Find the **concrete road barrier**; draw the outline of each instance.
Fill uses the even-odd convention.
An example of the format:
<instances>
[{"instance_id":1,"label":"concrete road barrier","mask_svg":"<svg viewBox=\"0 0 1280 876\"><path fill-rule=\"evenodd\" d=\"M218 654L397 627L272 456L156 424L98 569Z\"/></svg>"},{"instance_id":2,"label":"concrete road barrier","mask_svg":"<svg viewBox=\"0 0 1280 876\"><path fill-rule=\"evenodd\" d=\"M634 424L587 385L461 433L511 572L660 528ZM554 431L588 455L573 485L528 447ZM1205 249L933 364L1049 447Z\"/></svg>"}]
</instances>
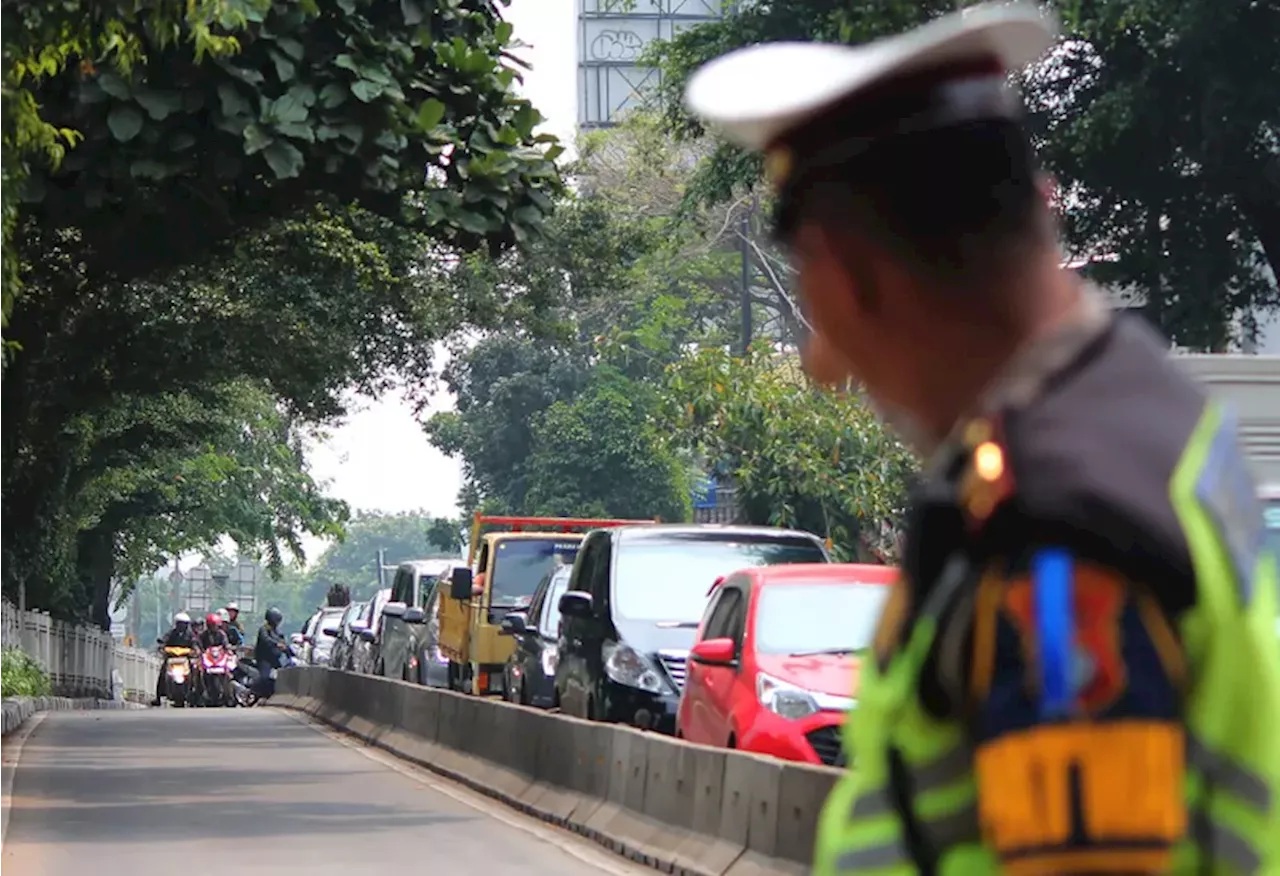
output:
<instances>
[{"instance_id":1,"label":"concrete road barrier","mask_svg":"<svg viewBox=\"0 0 1280 876\"><path fill-rule=\"evenodd\" d=\"M44 711L96 710L111 710L145 708L144 706L126 701L90 698L38 697L11 697L3 700L3 729L2 736L6 736L22 727L34 714Z\"/></svg>"},{"instance_id":2,"label":"concrete road barrier","mask_svg":"<svg viewBox=\"0 0 1280 876\"><path fill-rule=\"evenodd\" d=\"M536 817L579 833L627 857L667 872L689 876L746 876L807 873L820 808L840 771L790 763L760 756L697 745L627 727L597 723L396 681L314 667L298 667L282 671L270 705L296 709Z\"/></svg>"}]
</instances>

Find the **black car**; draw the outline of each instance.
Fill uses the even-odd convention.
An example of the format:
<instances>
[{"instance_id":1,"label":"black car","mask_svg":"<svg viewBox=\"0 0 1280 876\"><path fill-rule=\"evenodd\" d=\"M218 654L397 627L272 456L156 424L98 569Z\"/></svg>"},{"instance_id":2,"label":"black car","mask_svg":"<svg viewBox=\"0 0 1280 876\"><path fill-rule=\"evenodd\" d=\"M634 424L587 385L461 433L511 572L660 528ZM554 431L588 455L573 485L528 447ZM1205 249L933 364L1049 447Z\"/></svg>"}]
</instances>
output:
<instances>
[{"instance_id":1,"label":"black car","mask_svg":"<svg viewBox=\"0 0 1280 876\"><path fill-rule=\"evenodd\" d=\"M536 588L527 611L509 613L503 618L500 628L502 634L515 636L517 646L504 667L504 697L512 702L548 709L556 706L555 681L560 621L559 599L569 589L572 567L567 565L559 567L543 578Z\"/></svg>"},{"instance_id":2,"label":"black car","mask_svg":"<svg viewBox=\"0 0 1280 876\"><path fill-rule=\"evenodd\" d=\"M625 723L673 734L677 707L684 682L686 660L714 583L721 577L749 566L831 562L822 542L811 533L769 527L657 524L626 526L589 533L572 568L569 590L558 600L562 617L555 682L558 705L568 714L588 719Z\"/></svg>"}]
</instances>

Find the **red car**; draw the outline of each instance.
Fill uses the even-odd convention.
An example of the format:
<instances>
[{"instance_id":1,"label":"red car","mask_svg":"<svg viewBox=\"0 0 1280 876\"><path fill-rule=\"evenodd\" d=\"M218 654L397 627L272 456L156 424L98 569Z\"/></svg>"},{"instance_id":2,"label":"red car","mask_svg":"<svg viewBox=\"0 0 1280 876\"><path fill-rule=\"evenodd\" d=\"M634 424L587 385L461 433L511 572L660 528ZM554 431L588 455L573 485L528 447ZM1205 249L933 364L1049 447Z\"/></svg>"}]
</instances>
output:
<instances>
[{"instance_id":1,"label":"red car","mask_svg":"<svg viewBox=\"0 0 1280 876\"><path fill-rule=\"evenodd\" d=\"M677 735L690 741L744 750L812 764L844 765L839 728L854 705L861 652L870 645L877 622L898 573L895 567L857 564L799 564L755 567L734 573L716 582L687 665L687 678L677 717Z\"/></svg>"}]
</instances>

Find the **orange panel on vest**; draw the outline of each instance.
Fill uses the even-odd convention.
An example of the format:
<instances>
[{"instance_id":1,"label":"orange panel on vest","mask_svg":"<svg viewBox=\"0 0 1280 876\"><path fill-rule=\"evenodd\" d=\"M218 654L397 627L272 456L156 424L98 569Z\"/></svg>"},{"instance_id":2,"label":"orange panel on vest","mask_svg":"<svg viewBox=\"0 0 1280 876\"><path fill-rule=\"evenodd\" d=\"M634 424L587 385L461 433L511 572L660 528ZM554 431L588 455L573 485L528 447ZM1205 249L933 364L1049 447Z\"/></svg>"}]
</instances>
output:
<instances>
[{"instance_id":1,"label":"orange panel on vest","mask_svg":"<svg viewBox=\"0 0 1280 876\"><path fill-rule=\"evenodd\" d=\"M975 764L983 836L1007 863L1023 873L1059 873L1063 856L1088 864L1068 869L1081 872L1133 871L1119 862L1121 856L1141 851L1158 866L1138 868L1138 872L1157 871L1168 865L1168 851L1186 832L1186 813L1183 795L1185 735L1178 724L1155 721L1081 722L1040 726L997 738L978 748Z\"/></svg>"}]
</instances>

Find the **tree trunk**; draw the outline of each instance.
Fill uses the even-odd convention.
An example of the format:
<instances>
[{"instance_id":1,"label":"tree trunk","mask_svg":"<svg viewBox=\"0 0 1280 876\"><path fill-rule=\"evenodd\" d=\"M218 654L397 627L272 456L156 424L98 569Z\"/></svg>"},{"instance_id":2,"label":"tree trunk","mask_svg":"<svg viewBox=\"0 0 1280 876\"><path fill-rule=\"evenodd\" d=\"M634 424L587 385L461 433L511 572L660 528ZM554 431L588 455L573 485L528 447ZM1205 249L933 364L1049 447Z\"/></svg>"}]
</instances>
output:
<instances>
[{"instance_id":1,"label":"tree trunk","mask_svg":"<svg viewBox=\"0 0 1280 876\"><path fill-rule=\"evenodd\" d=\"M103 528L82 531L78 537L78 550L77 563L82 594L89 599L90 619L94 625L106 631L111 627L110 600L115 561L115 531Z\"/></svg>"}]
</instances>

